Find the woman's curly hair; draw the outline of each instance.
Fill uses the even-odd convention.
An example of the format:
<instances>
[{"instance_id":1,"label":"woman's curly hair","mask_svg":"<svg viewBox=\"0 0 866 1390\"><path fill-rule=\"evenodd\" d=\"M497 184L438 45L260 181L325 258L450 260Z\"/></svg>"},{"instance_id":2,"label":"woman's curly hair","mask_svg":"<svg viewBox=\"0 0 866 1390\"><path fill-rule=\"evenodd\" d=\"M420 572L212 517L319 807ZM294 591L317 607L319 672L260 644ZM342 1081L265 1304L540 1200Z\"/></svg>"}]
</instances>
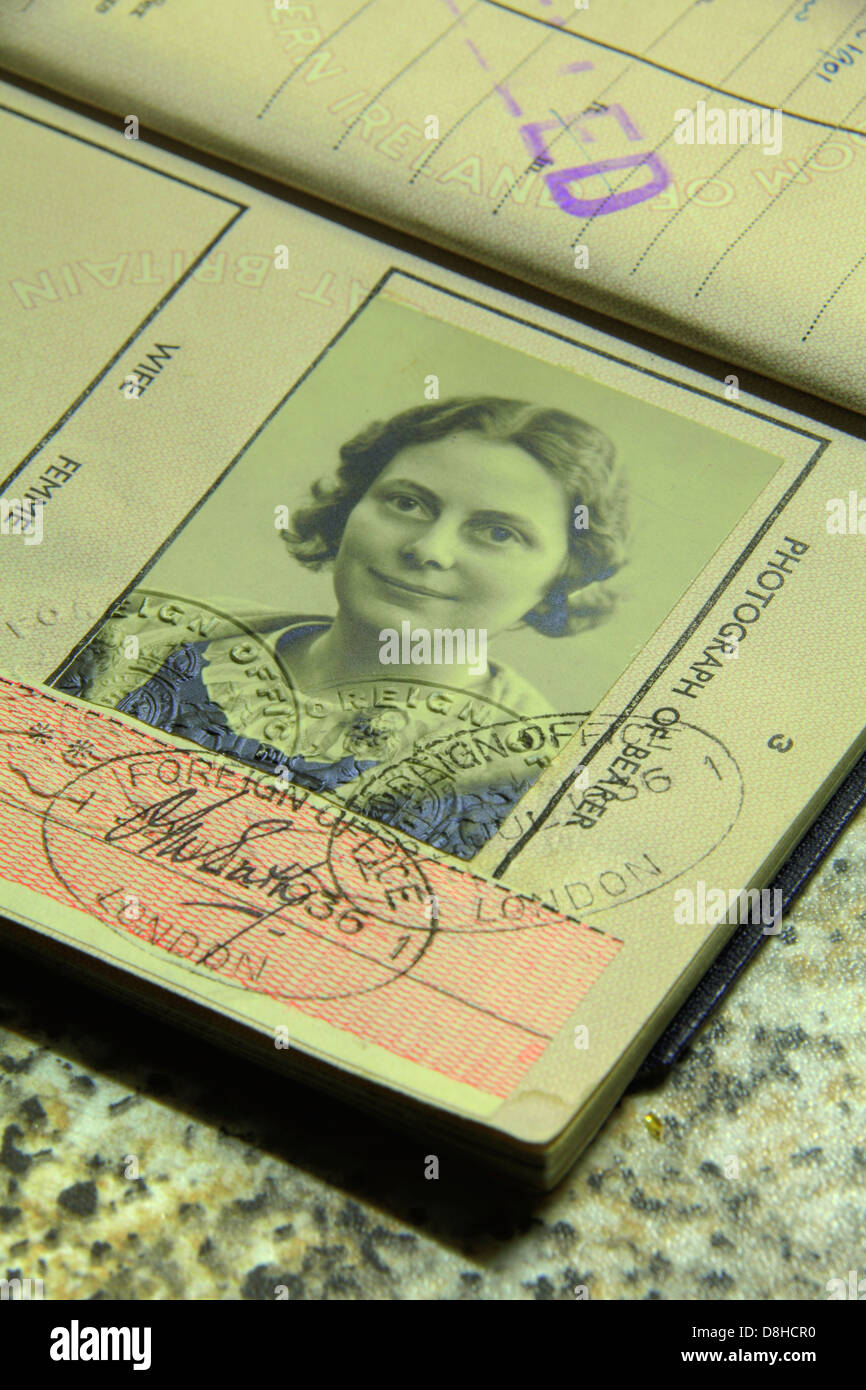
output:
<instances>
[{"instance_id":1,"label":"woman's curly hair","mask_svg":"<svg viewBox=\"0 0 866 1390\"><path fill-rule=\"evenodd\" d=\"M600 430L565 411L500 397L464 397L413 407L383 422L374 422L342 446L335 481L318 480L312 487L313 504L294 512L290 527L280 533L294 557L310 569L319 569L335 559L349 515L384 468L402 449L464 432L478 432L488 441L515 444L560 480L568 497L572 517L578 505L588 508L587 528L569 527L568 558L564 572L538 604L521 620L548 636L566 636L593 626L608 616L615 600L605 583L624 563L628 530L627 489L610 439Z\"/></svg>"}]
</instances>

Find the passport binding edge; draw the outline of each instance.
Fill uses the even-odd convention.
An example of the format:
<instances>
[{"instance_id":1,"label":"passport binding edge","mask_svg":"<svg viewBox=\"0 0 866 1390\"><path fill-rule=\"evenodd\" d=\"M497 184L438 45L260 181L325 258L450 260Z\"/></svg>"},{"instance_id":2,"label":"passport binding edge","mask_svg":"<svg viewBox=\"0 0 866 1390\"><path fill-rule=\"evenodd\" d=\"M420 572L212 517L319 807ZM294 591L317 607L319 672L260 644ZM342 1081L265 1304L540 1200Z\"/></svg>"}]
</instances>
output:
<instances>
[{"instance_id":1,"label":"passport binding edge","mask_svg":"<svg viewBox=\"0 0 866 1390\"><path fill-rule=\"evenodd\" d=\"M659 1037L632 1078L626 1091L639 1089L657 1080L674 1065L713 1011L723 999L766 938L764 926L760 921L743 924L735 931L684 1004ZM783 916L859 809L866 803L866 757L864 753L797 844L769 887L780 891Z\"/></svg>"},{"instance_id":2,"label":"passport binding edge","mask_svg":"<svg viewBox=\"0 0 866 1390\"><path fill-rule=\"evenodd\" d=\"M62 859L71 852L77 875L81 869L81 846L75 846L69 823L50 829L48 809L64 799L84 810L94 792L104 799L104 788L95 789L94 777L111 763L113 781L118 783L117 766L134 757L136 775L126 792L134 788L137 796L147 756L173 759L192 758L204 764L209 756L201 749L187 749L143 731L103 711L0 677L3 735L14 739L16 746L15 776L4 798L8 807L10 789L15 813L26 811L24 787L37 801L30 809L35 828L38 821L44 823L30 848L35 850L41 834L42 870L51 869L59 887L71 891L63 882ZM468 917L469 900L460 904L470 884L472 893L485 890L507 902L517 896L507 888L481 878L466 867L453 867L426 856L421 845L409 852L389 835L379 836L374 824L353 825L349 816L344 832L356 831L363 852L359 860L351 832L345 835L343 857L349 856L336 875L337 887L350 888L345 913L372 913L387 936L386 946L401 942L407 928L430 928L430 921L411 923L405 895L393 894L378 876L370 883L372 845L375 840L391 858L402 849L406 864L398 867L400 886L414 876L424 888L420 897L414 884L410 886L419 902L412 904L416 916L423 913L422 896L434 889L442 908L456 909L456 917ZM729 939L689 998L653 1045L635 1073L627 1090L639 1087L674 1064L714 1007L718 1004L763 940L764 932L760 923L744 925ZM866 754L862 755L809 827L771 885L781 892L785 912L853 815L866 801ZM528 898L549 923L550 934L561 939L564 920L581 940L584 994L622 944L609 934L561 915ZM39 873L39 855L28 852L20 834L9 847L14 858L23 859L36 887ZM299 787L300 806L306 801L319 822L324 814L328 826L335 819L333 803L322 802ZM497 1078L478 1078L468 1083L491 1091L514 1084L510 1073ZM105 731L107 745L97 759L96 751L86 752L87 734L92 737ZM330 830L320 838L329 840L327 852L329 868L341 861L340 851L335 854ZM203 927L200 913L195 922L183 923L190 938ZM50 790L47 782L40 788L34 776L48 771L55 786ZM105 888L105 880L97 864L93 868L94 888ZM136 802L127 795L125 807L121 796L120 809L132 806L131 822L137 819ZM574 995L560 1003L569 1013L581 1000ZM526 1055L509 1060L520 1069L533 1063ZM543 1165L550 1166L557 1147L555 1143L549 1153L540 1157ZM209 956L214 950L226 953L226 948L218 942L207 943ZM101 813L103 819L118 809L108 800ZM6 727L17 713L25 718L15 729ZM345 877L349 863L355 880L348 885ZM522 1161L513 1154L510 1167L523 1167ZM449 888L445 880L453 877L461 882ZM555 1033L558 1021L552 1018L547 1021ZM109 845L117 838L116 828L108 838ZM53 734L47 716L53 711ZM80 902L80 893L72 891L72 899ZM85 941L74 949L88 951ZM154 823L152 817L147 822L152 832ZM485 1085L492 1079L499 1087ZM450 1080L460 1086L456 1074ZM291 809L296 813L299 807L293 802ZM171 989L169 980L161 987ZM22 766L29 759L33 766ZM380 861L375 860L377 875ZM272 914L264 913L263 922ZM430 875L438 879L434 886ZM35 701L39 708L29 708Z\"/></svg>"}]
</instances>

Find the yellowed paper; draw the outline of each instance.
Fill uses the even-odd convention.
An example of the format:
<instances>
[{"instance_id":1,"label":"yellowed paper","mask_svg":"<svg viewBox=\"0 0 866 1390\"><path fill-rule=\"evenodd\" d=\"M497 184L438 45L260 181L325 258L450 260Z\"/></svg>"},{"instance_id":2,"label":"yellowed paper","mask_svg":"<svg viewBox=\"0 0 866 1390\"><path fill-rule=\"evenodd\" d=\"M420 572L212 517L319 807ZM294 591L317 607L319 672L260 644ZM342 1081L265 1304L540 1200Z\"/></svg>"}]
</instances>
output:
<instances>
[{"instance_id":1,"label":"yellowed paper","mask_svg":"<svg viewBox=\"0 0 866 1390\"><path fill-rule=\"evenodd\" d=\"M12 68L112 111L120 131L127 117L431 240L564 296L860 410L864 404L861 338L864 266L862 240L866 18L846 3L793 6L782 0L695 5L618 0L587 4L450 0L326 0L278 7L263 0L197 0L69 6L64 0L40 0L0 18L0 34Z\"/></svg>"},{"instance_id":2,"label":"yellowed paper","mask_svg":"<svg viewBox=\"0 0 866 1390\"><path fill-rule=\"evenodd\" d=\"M285 1028L289 1066L381 1108L402 1109L541 1186L558 1179L737 923L743 889L761 890L862 748L862 443L845 433L361 236L309 213L5 87L5 141L21 209L37 208L49 169L54 222L23 217L3 248L4 326L16 366L34 358L60 382L21 392L8 420L15 460L3 486L3 813L8 823L1 903L10 917L188 1011L195 1008L273 1061ZM483 671L426 657L372 667L359 641L334 669L316 663L340 630L436 626L450 603L490 638ZM341 572L285 539L328 490L342 456L372 469L341 515ZM779 916L759 895L748 904L773 940ZM327 838L327 856L297 830L306 816ZM48 867L13 851L25 831ZM82 185L102 216L80 217ZM237 949L245 924L263 939ZM400 486L378 491L399 463Z\"/></svg>"}]
</instances>

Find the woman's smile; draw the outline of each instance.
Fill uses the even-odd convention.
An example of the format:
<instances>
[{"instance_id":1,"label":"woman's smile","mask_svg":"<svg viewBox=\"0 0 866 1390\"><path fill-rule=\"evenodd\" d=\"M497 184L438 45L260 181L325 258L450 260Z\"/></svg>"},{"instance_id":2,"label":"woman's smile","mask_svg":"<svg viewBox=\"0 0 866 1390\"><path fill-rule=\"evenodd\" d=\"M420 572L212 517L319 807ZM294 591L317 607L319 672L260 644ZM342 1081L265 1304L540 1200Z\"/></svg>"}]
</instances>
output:
<instances>
[{"instance_id":1,"label":"woman's smile","mask_svg":"<svg viewBox=\"0 0 866 1390\"><path fill-rule=\"evenodd\" d=\"M443 599L456 602L458 596L422 586L409 583L384 574L370 566L369 572L376 578L390 588L397 590L402 594L416 595Z\"/></svg>"}]
</instances>

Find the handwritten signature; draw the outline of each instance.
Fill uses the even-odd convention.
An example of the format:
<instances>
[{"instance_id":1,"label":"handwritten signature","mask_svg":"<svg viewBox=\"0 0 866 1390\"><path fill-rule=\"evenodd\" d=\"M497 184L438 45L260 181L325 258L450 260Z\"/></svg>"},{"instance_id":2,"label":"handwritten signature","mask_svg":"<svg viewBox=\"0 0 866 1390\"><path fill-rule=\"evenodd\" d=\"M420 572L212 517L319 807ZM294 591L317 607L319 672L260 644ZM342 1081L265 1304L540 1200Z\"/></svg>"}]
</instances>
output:
<instances>
[{"instance_id":1,"label":"handwritten signature","mask_svg":"<svg viewBox=\"0 0 866 1390\"><path fill-rule=\"evenodd\" d=\"M243 853L257 841L295 830L295 823L291 817L265 817L247 826L237 838L224 844L210 844L199 832L213 813L246 793L239 791L211 803L186 810L188 803L200 795L199 789L189 788L172 794L148 806L137 808L133 814L119 821L105 833L105 843L114 845L141 835L147 842L134 852L141 856L148 854L177 863L188 864L200 873L262 891L286 906L296 906L318 892L328 894L336 900L337 896L321 882L316 871L328 865L326 858L304 866L296 860L281 864L274 862L264 867Z\"/></svg>"}]
</instances>

